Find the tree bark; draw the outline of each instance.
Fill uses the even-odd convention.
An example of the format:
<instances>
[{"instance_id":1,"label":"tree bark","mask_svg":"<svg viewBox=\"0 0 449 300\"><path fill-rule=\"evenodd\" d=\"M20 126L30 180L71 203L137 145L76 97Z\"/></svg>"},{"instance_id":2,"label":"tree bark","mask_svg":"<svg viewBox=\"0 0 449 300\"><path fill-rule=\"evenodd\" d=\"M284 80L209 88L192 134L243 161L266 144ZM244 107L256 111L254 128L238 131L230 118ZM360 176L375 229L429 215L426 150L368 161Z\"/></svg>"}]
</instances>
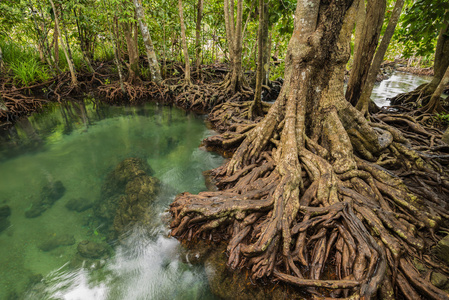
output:
<instances>
[{"instance_id":1,"label":"tree bark","mask_svg":"<svg viewBox=\"0 0 449 300\"><path fill-rule=\"evenodd\" d=\"M267 86L269 85L269 76L270 68L271 52L272 40L269 25L269 7L267 2L266 1L264 12L265 16L264 17L263 38L264 49L263 52L263 84Z\"/></svg>"},{"instance_id":2,"label":"tree bark","mask_svg":"<svg viewBox=\"0 0 449 300\"><path fill-rule=\"evenodd\" d=\"M234 1L224 0L224 7L225 23L228 46L230 57L230 63L231 69L229 74L225 80L225 88L229 94L233 95L239 91L241 92L246 89L246 84L244 80L242 66L242 24L243 2L242 0L237 0L237 13L234 18Z\"/></svg>"},{"instance_id":3,"label":"tree bark","mask_svg":"<svg viewBox=\"0 0 449 300\"><path fill-rule=\"evenodd\" d=\"M119 57L118 36L116 33L119 29L118 28L118 19L116 15L115 14L112 26L113 27L111 33L111 38L113 46L114 58L114 62L117 68L119 79L120 88L124 96L125 95L126 97L127 93L124 84L124 77L122 72L122 68Z\"/></svg>"},{"instance_id":4,"label":"tree bark","mask_svg":"<svg viewBox=\"0 0 449 300\"><path fill-rule=\"evenodd\" d=\"M266 8L264 0L259 0L259 8L258 13L259 13L258 36L258 56L257 61L256 80L256 84L254 94L254 103L251 111L252 115L262 115L262 102L261 98L262 90L262 85L264 69L263 61L264 55L264 40L263 31L264 33L265 8Z\"/></svg>"},{"instance_id":5,"label":"tree bark","mask_svg":"<svg viewBox=\"0 0 449 300\"><path fill-rule=\"evenodd\" d=\"M139 54L138 49L137 24L127 22L122 24L124 34L127 46L129 59L128 76L127 81L132 84L139 76Z\"/></svg>"},{"instance_id":6,"label":"tree bark","mask_svg":"<svg viewBox=\"0 0 449 300\"><path fill-rule=\"evenodd\" d=\"M434 69L434 76L431 82L427 85L425 93L431 94L435 91L443 77L447 68L449 65L449 23L447 20L446 23L441 29L438 37L437 44L435 52Z\"/></svg>"},{"instance_id":7,"label":"tree bark","mask_svg":"<svg viewBox=\"0 0 449 300\"><path fill-rule=\"evenodd\" d=\"M3 57L3 53L0 45L0 73L4 72L3 71L4 65Z\"/></svg>"},{"instance_id":8,"label":"tree bark","mask_svg":"<svg viewBox=\"0 0 449 300\"><path fill-rule=\"evenodd\" d=\"M55 22L53 38L54 44L54 53L55 63L58 64L59 64L59 45L58 41L59 35L58 27L56 26L56 22ZM56 17L57 12L55 10L54 13Z\"/></svg>"},{"instance_id":9,"label":"tree bark","mask_svg":"<svg viewBox=\"0 0 449 300\"><path fill-rule=\"evenodd\" d=\"M363 27L365 22L366 16L366 11L365 0L356 0L357 2L357 13L355 25L356 26L355 31L355 36L354 47L353 58L358 57L357 50L358 50L358 46L361 44Z\"/></svg>"},{"instance_id":10,"label":"tree bark","mask_svg":"<svg viewBox=\"0 0 449 300\"><path fill-rule=\"evenodd\" d=\"M180 18L181 30L181 37L182 41L183 51L185 62L185 80L190 86L191 82L190 69L190 65L188 49L186 38L186 30L185 26L183 13L182 0L178 0L178 9Z\"/></svg>"},{"instance_id":11,"label":"tree bark","mask_svg":"<svg viewBox=\"0 0 449 300\"><path fill-rule=\"evenodd\" d=\"M364 115L368 110L370 100L370 96L372 92L379 70L385 54L395 30L398 21L404 4L404 0L397 0L385 32L382 38L382 40L377 50L369 70L365 84L362 90L360 98L357 103L357 107Z\"/></svg>"},{"instance_id":12,"label":"tree bark","mask_svg":"<svg viewBox=\"0 0 449 300\"><path fill-rule=\"evenodd\" d=\"M346 99L354 106L356 105L359 98L367 77L369 68L365 67L371 64L378 43L386 8L386 0L374 0L372 1L368 1L367 14L363 26L360 43L359 45L355 45L357 48L357 56L354 57L352 70L351 71L346 92Z\"/></svg>"},{"instance_id":13,"label":"tree bark","mask_svg":"<svg viewBox=\"0 0 449 300\"><path fill-rule=\"evenodd\" d=\"M62 39L61 40L61 46L66 57L66 58L69 68L71 76L71 81L72 85L76 86L78 83L76 76L74 67L67 51L66 45L64 43ZM55 24L58 30L58 32L60 32L60 28L58 18L56 14L55 15ZM50 0L51 5L53 9L53 11L56 11L55 6L52 0Z\"/></svg>"},{"instance_id":14,"label":"tree bark","mask_svg":"<svg viewBox=\"0 0 449 300\"><path fill-rule=\"evenodd\" d=\"M133 0L133 2L135 9L137 19L139 23L141 32L146 50L151 74L151 80L157 83L161 82L162 79L159 66L154 48L148 28L144 20L144 14L142 6L139 0Z\"/></svg>"},{"instance_id":15,"label":"tree bark","mask_svg":"<svg viewBox=\"0 0 449 300\"><path fill-rule=\"evenodd\" d=\"M198 0L197 7L196 23L195 34L195 58L196 70L199 71L201 63L201 54L202 50L201 39L201 25L203 14L203 0Z\"/></svg>"}]
</instances>

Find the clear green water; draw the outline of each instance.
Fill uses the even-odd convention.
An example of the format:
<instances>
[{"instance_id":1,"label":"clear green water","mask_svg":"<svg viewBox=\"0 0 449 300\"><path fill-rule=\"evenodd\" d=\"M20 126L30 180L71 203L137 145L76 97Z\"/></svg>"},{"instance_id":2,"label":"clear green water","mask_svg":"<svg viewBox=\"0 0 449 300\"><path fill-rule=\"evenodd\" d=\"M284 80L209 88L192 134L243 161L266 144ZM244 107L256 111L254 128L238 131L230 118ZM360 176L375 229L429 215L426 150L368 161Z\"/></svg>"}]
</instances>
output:
<instances>
[{"instance_id":1,"label":"clear green water","mask_svg":"<svg viewBox=\"0 0 449 300\"><path fill-rule=\"evenodd\" d=\"M220 165L223 159L215 154L206 152L198 148L201 140L213 133L205 127L202 118L173 108L150 105L141 108L101 107L88 100L85 105L73 105L68 108L52 107L44 113L35 115L18 123L15 128L1 134L0 141L0 207L6 204L11 208L10 227L0 233L0 299L213 299L209 292L203 269L182 262L179 242L167 236L167 208L177 193L185 191L196 193L206 189L202 172ZM88 265L74 267L71 263L80 241L101 239L94 228L90 228L88 220L92 217L92 208L80 213L66 210L65 204L72 198L82 197L94 200L98 199L103 179L119 162L128 157L145 158L165 187L156 202L154 222L150 228L133 228L123 239L123 243L114 245L114 254L108 259L101 261L101 267ZM64 196L38 218L26 218L25 213L46 182L60 180L66 188ZM62 246L47 252L40 250L37 246L49 237L70 232L77 241L73 246ZM30 285L35 274L41 274L44 278Z\"/></svg>"}]
</instances>

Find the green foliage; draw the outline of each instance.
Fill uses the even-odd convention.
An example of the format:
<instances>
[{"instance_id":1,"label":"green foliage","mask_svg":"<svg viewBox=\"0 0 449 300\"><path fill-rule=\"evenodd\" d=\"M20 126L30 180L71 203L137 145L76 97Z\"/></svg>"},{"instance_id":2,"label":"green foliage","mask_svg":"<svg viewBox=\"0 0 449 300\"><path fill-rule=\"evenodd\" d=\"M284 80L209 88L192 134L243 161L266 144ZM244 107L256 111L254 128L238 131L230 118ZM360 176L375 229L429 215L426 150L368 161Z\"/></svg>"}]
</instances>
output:
<instances>
[{"instance_id":1,"label":"green foliage","mask_svg":"<svg viewBox=\"0 0 449 300\"><path fill-rule=\"evenodd\" d=\"M103 44L103 46L102 47L98 47L95 49L94 56L94 60L101 61L112 61L114 58L114 54L112 45L107 44Z\"/></svg>"},{"instance_id":2,"label":"green foliage","mask_svg":"<svg viewBox=\"0 0 449 300\"><path fill-rule=\"evenodd\" d=\"M3 58L5 63L11 72L15 83L20 85L27 86L40 81L47 81L50 77L47 67L40 62L37 50L31 47L21 46L15 43L9 42L10 43L0 42L0 46L3 52Z\"/></svg>"},{"instance_id":3,"label":"green foliage","mask_svg":"<svg viewBox=\"0 0 449 300\"><path fill-rule=\"evenodd\" d=\"M29 86L40 81L45 81L50 79L50 75L46 67L40 63L37 59L34 58L30 60L19 61L11 64L10 67L14 74L13 78L16 84L19 84L25 86Z\"/></svg>"},{"instance_id":4,"label":"green foliage","mask_svg":"<svg viewBox=\"0 0 449 300\"><path fill-rule=\"evenodd\" d=\"M274 81L275 80L279 78L283 78L284 77L285 67L285 63L283 60L280 64L274 65L270 71L270 80Z\"/></svg>"},{"instance_id":5,"label":"green foliage","mask_svg":"<svg viewBox=\"0 0 449 300\"><path fill-rule=\"evenodd\" d=\"M436 115L437 120L438 120L443 123L447 125L449 125L449 114L443 113Z\"/></svg>"},{"instance_id":6,"label":"green foliage","mask_svg":"<svg viewBox=\"0 0 449 300\"><path fill-rule=\"evenodd\" d=\"M140 74L142 78L142 79L146 80L150 80L151 78L151 71L149 67L142 67L140 70Z\"/></svg>"},{"instance_id":7,"label":"green foliage","mask_svg":"<svg viewBox=\"0 0 449 300\"><path fill-rule=\"evenodd\" d=\"M438 35L440 30L449 20L449 1L445 0L419 0L411 3L405 10L401 16L400 26L395 33L395 39L403 43L404 47L403 54L404 57L409 57L413 55L428 57L433 55Z\"/></svg>"},{"instance_id":8,"label":"green foliage","mask_svg":"<svg viewBox=\"0 0 449 300\"><path fill-rule=\"evenodd\" d=\"M29 61L33 59L38 58L38 54L35 48L28 46L22 46L16 43L12 42L0 42L0 46L2 49L3 55L3 59L6 64L16 64L22 61Z\"/></svg>"}]
</instances>

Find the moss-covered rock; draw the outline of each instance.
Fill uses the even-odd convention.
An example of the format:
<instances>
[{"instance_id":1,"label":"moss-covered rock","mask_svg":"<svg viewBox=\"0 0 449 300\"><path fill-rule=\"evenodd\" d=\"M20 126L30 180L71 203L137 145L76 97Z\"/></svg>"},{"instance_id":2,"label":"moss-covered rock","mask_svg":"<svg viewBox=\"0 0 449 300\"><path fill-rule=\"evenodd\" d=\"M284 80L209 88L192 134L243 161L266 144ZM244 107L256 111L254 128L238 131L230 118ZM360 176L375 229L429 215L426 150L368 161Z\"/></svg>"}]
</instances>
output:
<instances>
[{"instance_id":1,"label":"moss-covered rock","mask_svg":"<svg viewBox=\"0 0 449 300\"><path fill-rule=\"evenodd\" d=\"M102 187L100 199L95 202L93 209L96 221L106 225L101 228L102 232L106 234L109 239L117 238L126 228L135 224L138 222L144 224L148 223L152 204L160 190L160 181L156 178L149 175L153 173L147 162L138 158L128 158L118 164L116 168L110 173L107 176Z\"/></svg>"},{"instance_id":2,"label":"moss-covered rock","mask_svg":"<svg viewBox=\"0 0 449 300\"><path fill-rule=\"evenodd\" d=\"M447 235L447 236L440 240L437 245L434 249L434 253L442 260L448 264L449 264L449 235Z\"/></svg>"},{"instance_id":3,"label":"moss-covered rock","mask_svg":"<svg viewBox=\"0 0 449 300\"><path fill-rule=\"evenodd\" d=\"M58 235L52 236L42 242L38 247L40 250L45 251L50 251L61 246L67 246L74 245L75 243L75 239L73 235L68 234L64 234L62 235Z\"/></svg>"},{"instance_id":4,"label":"moss-covered rock","mask_svg":"<svg viewBox=\"0 0 449 300\"><path fill-rule=\"evenodd\" d=\"M438 272L432 272L431 279L431 283L435 286L441 289L443 289L447 286L448 282L448 278L443 274Z\"/></svg>"},{"instance_id":5,"label":"moss-covered rock","mask_svg":"<svg viewBox=\"0 0 449 300\"><path fill-rule=\"evenodd\" d=\"M77 247L78 253L81 257L89 259L97 259L102 258L108 255L109 251L108 247L106 244L94 242L93 241L83 240L85 241L80 242Z\"/></svg>"}]
</instances>

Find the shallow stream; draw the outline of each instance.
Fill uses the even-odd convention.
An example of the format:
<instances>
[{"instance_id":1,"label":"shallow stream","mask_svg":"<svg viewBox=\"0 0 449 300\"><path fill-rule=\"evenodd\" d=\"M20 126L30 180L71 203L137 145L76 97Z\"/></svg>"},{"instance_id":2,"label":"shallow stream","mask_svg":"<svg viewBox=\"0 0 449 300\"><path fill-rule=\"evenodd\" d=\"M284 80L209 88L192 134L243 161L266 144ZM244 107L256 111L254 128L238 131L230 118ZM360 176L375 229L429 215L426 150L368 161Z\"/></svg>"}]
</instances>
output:
<instances>
[{"instance_id":1,"label":"shallow stream","mask_svg":"<svg viewBox=\"0 0 449 300\"><path fill-rule=\"evenodd\" d=\"M204 125L204 118L173 108L150 104L139 108L102 106L90 99L67 106L56 105L17 123L15 127L0 135L0 208L9 206L11 214L0 223L0 299L81 299L85 300L120 299L215 299L209 289L204 269L185 262L179 243L168 235L166 210L176 194L186 191L196 193L206 189L202 172L219 166L224 160L216 154L207 152L199 148L202 139L214 133ZM77 246L81 241L87 240L101 243L106 239L98 226L93 226L94 213L91 208L81 212L69 211L65 206L71 199L84 198L90 201L97 201L105 178L120 162L129 157L138 157L147 162L162 183L162 190L152 206L153 212L151 225L143 229L138 227L132 228L120 237L120 243L112 241L110 256L97 260L76 260ZM392 77L374 88L373 97L378 105L386 105L388 97L411 90L430 79L396 72ZM38 216L30 218L26 217L44 187L59 180L66 189L62 196ZM41 245L62 236L70 236L69 240L47 249Z\"/></svg>"}]
</instances>

